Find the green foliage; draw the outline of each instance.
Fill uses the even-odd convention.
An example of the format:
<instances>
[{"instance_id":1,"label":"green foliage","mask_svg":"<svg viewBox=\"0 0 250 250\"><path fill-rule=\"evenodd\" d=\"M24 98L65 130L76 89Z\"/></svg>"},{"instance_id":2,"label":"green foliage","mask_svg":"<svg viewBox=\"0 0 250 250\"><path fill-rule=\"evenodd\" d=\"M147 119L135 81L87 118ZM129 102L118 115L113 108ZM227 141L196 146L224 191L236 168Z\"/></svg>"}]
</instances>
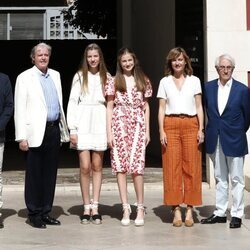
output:
<instances>
[{"instance_id":1,"label":"green foliage","mask_svg":"<svg viewBox=\"0 0 250 250\"><path fill-rule=\"evenodd\" d=\"M64 9L62 12L64 16L65 22L80 30L83 33L91 33L95 34L99 37L106 37L106 35L108 39L116 38L116 0L76 0L68 9Z\"/></svg>"}]
</instances>

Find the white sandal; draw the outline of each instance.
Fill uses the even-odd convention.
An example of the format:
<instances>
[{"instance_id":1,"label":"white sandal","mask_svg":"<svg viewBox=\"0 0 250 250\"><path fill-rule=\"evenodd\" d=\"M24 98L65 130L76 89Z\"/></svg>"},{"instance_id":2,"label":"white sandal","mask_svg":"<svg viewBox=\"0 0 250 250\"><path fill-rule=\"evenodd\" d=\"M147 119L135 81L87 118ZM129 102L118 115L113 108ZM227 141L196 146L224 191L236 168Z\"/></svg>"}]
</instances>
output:
<instances>
[{"instance_id":1,"label":"white sandal","mask_svg":"<svg viewBox=\"0 0 250 250\"><path fill-rule=\"evenodd\" d=\"M135 221L134 222L135 226L144 226L144 218L142 219L135 219ZM146 209L143 204L137 204L137 214L139 209L143 210L143 214L145 217L146 211Z\"/></svg>"},{"instance_id":2,"label":"white sandal","mask_svg":"<svg viewBox=\"0 0 250 250\"><path fill-rule=\"evenodd\" d=\"M125 203L126 204L122 204L123 210L123 217L121 221L121 223L123 226L127 226L130 225L130 218L128 217L129 218L124 218L124 214L125 210L128 210L130 216L131 212L131 208L129 204Z\"/></svg>"}]
</instances>

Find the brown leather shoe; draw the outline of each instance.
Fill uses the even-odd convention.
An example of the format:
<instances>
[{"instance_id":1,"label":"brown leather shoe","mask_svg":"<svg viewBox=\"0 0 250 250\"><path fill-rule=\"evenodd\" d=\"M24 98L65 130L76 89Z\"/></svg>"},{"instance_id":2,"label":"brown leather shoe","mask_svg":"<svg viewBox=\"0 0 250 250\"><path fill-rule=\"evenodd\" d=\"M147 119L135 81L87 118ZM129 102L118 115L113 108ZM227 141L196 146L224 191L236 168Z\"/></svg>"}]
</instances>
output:
<instances>
[{"instance_id":1,"label":"brown leather shoe","mask_svg":"<svg viewBox=\"0 0 250 250\"><path fill-rule=\"evenodd\" d=\"M187 206L186 213L185 226L188 227L192 227L194 224L193 215L192 217L193 208L191 206ZM190 213L191 213L191 217L190 215L188 219L187 218L187 214Z\"/></svg>"},{"instance_id":2,"label":"brown leather shoe","mask_svg":"<svg viewBox=\"0 0 250 250\"><path fill-rule=\"evenodd\" d=\"M173 208L172 213L174 214L173 225L175 227L181 227L182 225L181 214L181 210L179 206L175 206L177 207Z\"/></svg>"}]
</instances>

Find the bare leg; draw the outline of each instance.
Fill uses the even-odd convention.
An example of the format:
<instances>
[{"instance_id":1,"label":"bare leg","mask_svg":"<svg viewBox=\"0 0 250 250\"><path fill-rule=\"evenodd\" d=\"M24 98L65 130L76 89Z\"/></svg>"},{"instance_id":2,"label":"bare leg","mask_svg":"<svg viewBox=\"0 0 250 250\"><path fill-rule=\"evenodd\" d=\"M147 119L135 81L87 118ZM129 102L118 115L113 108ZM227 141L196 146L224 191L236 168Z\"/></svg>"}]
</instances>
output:
<instances>
[{"instance_id":1,"label":"bare leg","mask_svg":"<svg viewBox=\"0 0 250 250\"><path fill-rule=\"evenodd\" d=\"M139 205L137 211L137 215L136 220L139 221L144 219L144 213L145 215L144 206L144 179L143 175L137 175L133 174L132 176L135 190L137 199L137 204Z\"/></svg>"},{"instance_id":2,"label":"bare leg","mask_svg":"<svg viewBox=\"0 0 250 250\"><path fill-rule=\"evenodd\" d=\"M90 152L88 151L80 151L78 152L79 156L80 172L80 184L83 202L84 205L89 205L90 203L90 177L91 163ZM85 209L84 212L84 214L90 214L90 209Z\"/></svg>"},{"instance_id":3,"label":"bare leg","mask_svg":"<svg viewBox=\"0 0 250 250\"><path fill-rule=\"evenodd\" d=\"M119 191L120 197L122 204L126 204L128 203L127 190L127 178L126 173L117 173L117 179Z\"/></svg>"},{"instance_id":4,"label":"bare leg","mask_svg":"<svg viewBox=\"0 0 250 250\"><path fill-rule=\"evenodd\" d=\"M92 151L92 173L93 191L93 201L96 206L93 206L92 210L92 214L98 214L98 206L100 195L102 180L102 176L103 158L103 152Z\"/></svg>"},{"instance_id":5,"label":"bare leg","mask_svg":"<svg viewBox=\"0 0 250 250\"><path fill-rule=\"evenodd\" d=\"M117 179L119 191L120 197L123 207L123 217L121 221L122 225L129 225L130 223L130 217L131 209L129 203L128 205L127 187L127 178L126 173L117 173Z\"/></svg>"}]
</instances>

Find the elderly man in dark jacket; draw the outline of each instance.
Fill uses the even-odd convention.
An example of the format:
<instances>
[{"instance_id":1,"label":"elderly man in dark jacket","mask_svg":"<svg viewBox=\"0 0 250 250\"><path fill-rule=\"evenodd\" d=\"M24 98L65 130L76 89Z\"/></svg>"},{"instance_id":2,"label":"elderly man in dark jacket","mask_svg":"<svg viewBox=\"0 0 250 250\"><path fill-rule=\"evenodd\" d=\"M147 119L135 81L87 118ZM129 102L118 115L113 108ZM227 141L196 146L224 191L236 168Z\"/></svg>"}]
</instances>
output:
<instances>
[{"instance_id":1,"label":"elderly man in dark jacket","mask_svg":"<svg viewBox=\"0 0 250 250\"><path fill-rule=\"evenodd\" d=\"M205 99L207 115L208 119L206 127L206 153L209 154L214 166L216 185L216 206L215 210L211 216L201 220L202 224L227 223L227 213L229 201L230 181L231 185L232 204L230 209L231 221L229 225L230 228L240 228L242 223L242 218L244 214L244 189L245 185L244 180L244 159L246 154L248 154L248 146L246 133L249 127L250 119L250 95L249 88L244 84L236 80L232 76L235 65L234 59L228 54L220 55L216 60L215 67L220 78L211 81L205 84Z\"/></svg>"},{"instance_id":2,"label":"elderly man in dark jacket","mask_svg":"<svg viewBox=\"0 0 250 250\"><path fill-rule=\"evenodd\" d=\"M2 172L3 154L4 150L5 134L5 130L6 126L10 119L13 113L13 97L11 84L9 78L6 74L0 73L0 228L4 227L3 221L1 217L1 209L3 204L2 197Z\"/></svg>"}]
</instances>

